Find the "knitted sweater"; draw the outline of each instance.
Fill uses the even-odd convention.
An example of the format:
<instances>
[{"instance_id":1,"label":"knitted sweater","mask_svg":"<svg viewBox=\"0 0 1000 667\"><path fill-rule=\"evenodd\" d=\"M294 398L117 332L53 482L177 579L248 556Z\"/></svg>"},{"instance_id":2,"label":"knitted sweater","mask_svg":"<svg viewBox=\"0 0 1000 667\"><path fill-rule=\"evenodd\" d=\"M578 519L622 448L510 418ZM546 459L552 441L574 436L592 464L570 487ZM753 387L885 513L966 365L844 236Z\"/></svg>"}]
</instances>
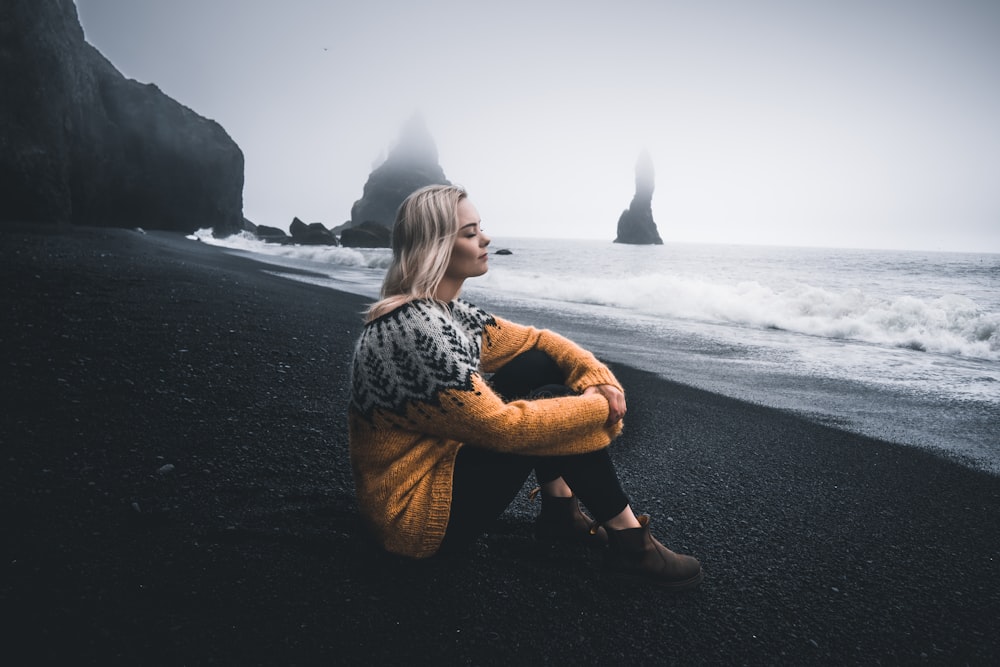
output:
<instances>
[{"instance_id":1,"label":"knitted sweater","mask_svg":"<svg viewBox=\"0 0 1000 667\"><path fill-rule=\"evenodd\" d=\"M348 412L350 453L360 511L379 541L390 552L420 558L435 554L441 543L449 521L454 460L463 443L498 451L537 455L562 455L601 450L620 432L621 425L605 426L610 411L605 397L595 394L505 403L483 378L521 353L534 348L547 352L566 373L566 385L579 392L590 386L608 384L621 388L613 374L590 353L555 333L510 323L459 299L446 305L423 300L410 302L367 324L357 342L352 371L352 394Z\"/></svg>"}]
</instances>

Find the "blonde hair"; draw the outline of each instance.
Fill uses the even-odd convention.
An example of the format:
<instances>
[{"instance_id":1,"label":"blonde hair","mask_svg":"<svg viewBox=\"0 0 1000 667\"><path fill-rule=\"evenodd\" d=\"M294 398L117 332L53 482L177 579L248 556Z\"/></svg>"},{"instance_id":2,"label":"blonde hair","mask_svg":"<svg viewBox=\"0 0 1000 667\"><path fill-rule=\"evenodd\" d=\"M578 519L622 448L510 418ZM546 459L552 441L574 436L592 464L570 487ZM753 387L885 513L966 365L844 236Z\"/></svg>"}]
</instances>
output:
<instances>
[{"instance_id":1,"label":"blonde hair","mask_svg":"<svg viewBox=\"0 0 1000 667\"><path fill-rule=\"evenodd\" d=\"M458 229L458 203L468 195L462 187L450 185L431 185L419 189L410 194L399 208L392 231L392 260L382 284L380 300L371 305L365 319L370 322L410 301L420 299L435 299L438 287L447 270Z\"/></svg>"}]
</instances>

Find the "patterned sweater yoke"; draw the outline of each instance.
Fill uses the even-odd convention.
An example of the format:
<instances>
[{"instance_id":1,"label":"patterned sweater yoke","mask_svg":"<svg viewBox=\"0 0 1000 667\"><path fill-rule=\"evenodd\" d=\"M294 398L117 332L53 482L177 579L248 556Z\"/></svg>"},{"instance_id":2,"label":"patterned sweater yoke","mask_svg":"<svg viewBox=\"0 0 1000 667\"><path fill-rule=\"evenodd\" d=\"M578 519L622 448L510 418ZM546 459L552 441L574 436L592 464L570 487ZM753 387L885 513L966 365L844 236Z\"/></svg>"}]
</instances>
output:
<instances>
[{"instance_id":1,"label":"patterned sweater yoke","mask_svg":"<svg viewBox=\"0 0 1000 667\"><path fill-rule=\"evenodd\" d=\"M376 408L402 415L411 400L439 406L442 393L448 390L472 390L472 374L478 373L483 333L487 324L495 324L494 317L466 302L458 300L446 306L424 301L413 301L369 323L357 344L352 375L352 405L369 420Z\"/></svg>"}]
</instances>

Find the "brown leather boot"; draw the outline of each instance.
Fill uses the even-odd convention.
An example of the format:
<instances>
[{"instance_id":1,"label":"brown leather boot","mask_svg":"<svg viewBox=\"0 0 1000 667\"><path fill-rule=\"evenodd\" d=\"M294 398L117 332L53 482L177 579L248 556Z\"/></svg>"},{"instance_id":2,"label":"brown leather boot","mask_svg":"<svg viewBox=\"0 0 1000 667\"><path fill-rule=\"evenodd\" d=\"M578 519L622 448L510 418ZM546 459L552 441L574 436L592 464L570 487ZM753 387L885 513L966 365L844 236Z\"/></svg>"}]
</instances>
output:
<instances>
[{"instance_id":1,"label":"brown leather boot","mask_svg":"<svg viewBox=\"0 0 1000 667\"><path fill-rule=\"evenodd\" d=\"M573 542L587 546L602 547L608 543L607 531L580 510L579 502L576 497L552 497L542 494L542 507L535 523L535 538L541 541L554 541Z\"/></svg>"},{"instance_id":2,"label":"brown leather boot","mask_svg":"<svg viewBox=\"0 0 1000 667\"><path fill-rule=\"evenodd\" d=\"M621 530L607 529L609 547L605 562L606 567L612 574L643 578L673 591L682 591L697 587L702 579L702 570L699 562L693 557L674 553L652 537L649 527L649 516L643 515L638 517L641 527Z\"/></svg>"}]
</instances>

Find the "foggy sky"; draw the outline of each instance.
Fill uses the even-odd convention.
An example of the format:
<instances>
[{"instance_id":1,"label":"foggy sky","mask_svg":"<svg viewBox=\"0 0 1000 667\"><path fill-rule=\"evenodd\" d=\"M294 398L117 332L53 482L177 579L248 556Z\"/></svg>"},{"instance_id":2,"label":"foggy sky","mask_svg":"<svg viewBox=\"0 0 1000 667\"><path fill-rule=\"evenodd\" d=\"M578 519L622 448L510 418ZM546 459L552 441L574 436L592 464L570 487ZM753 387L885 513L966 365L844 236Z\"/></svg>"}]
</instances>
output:
<instances>
[{"instance_id":1,"label":"foggy sky","mask_svg":"<svg viewBox=\"0 0 1000 667\"><path fill-rule=\"evenodd\" d=\"M405 120L419 111L435 139L447 178L467 187L493 237L615 238L617 219L634 194L634 162L645 148L656 166L653 214L665 241L798 245L1000 252L1000 2L965 0L689 2L567 0L559 2L410 2L291 0L75 0L87 38L126 76L158 85L166 94L221 124L246 154L244 213L253 222L286 228L293 216L334 226L346 220L376 160L391 146Z\"/></svg>"}]
</instances>

